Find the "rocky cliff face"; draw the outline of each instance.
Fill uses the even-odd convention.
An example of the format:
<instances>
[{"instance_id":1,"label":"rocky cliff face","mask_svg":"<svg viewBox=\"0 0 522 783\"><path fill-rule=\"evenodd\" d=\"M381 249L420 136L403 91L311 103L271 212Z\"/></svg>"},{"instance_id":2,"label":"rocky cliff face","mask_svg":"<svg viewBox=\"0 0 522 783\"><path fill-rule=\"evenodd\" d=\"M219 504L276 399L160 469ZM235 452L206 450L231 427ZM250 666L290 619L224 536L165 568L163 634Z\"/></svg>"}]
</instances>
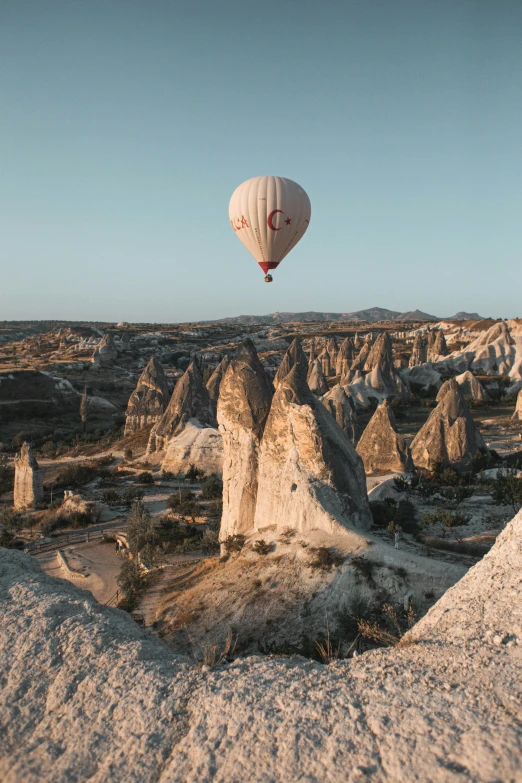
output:
<instances>
[{"instance_id":1,"label":"rocky cliff face","mask_svg":"<svg viewBox=\"0 0 522 783\"><path fill-rule=\"evenodd\" d=\"M357 446L357 452L362 458L366 473L385 472L406 472L412 469L413 465L409 451L405 444L404 439L399 435L391 406L385 399L378 407L364 431Z\"/></svg>"},{"instance_id":2,"label":"rocky cliff face","mask_svg":"<svg viewBox=\"0 0 522 783\"><path fill-rule=\"evenodd\" d=\"M259 455L258 490L254 526L259 531L270 528L283 529L289 528L304 533L316 529L331 533L347 528L369 529L371 522L363 464L349 440L332 417L310 391L303 366L296 365L277 390L273 400L261 443Z\"/></svg>"},{"instance_id":3,"label":"rocky cliff face","mask_svg":"<svg viewBox=\"0 0 522 783\"><path fill-rule=\"evenodd\" d=\"M226 355L220 362L210 377L206 385L208 391L212 406L215 416L217 413L217 402L219 395L220 384L229 364L229 359Z\"/></svg>"},{"instance_id":4,"label":"rocky cliff face","mask_svg":"<svg viewBox=\"0 0 522 783\"><path fill-rule=\"evenodd\" d=\"M415 337L415 338L409 363L409 368L417 367L427 362L427 346L426 341L423 335L419 333Z\"/></svg>"},{"instance_id":5,"label":"rocky cliff face","mask_svg":"<svg viewBox=\"0 0 522 783\"><path fill-rule=\"evenodd\" d=\"M335 419L340 427L345 433L354 445L359 438L361 429L359 423L353 399L347 395L343 387L337 384L322 398L322 402L330 413Z\"/></svg>"},{"instance_id":6,"label":"rocky cliff face","mask_svg":"<svg viewBox=\"0 0 522 783\"><path fill-rule=\"evenodd\" d=\"M285 355L281 364L278 369L274 379L274 386L277 387L290 371L296 363L302 363L308 370L308 361L303 349L300 340L295 337Z\"/></svg>"},{"instance_id":7,"label":"rocky cliff face","mask_svg":"<svg viewBox=\"0 0 522 783\"><path fill-rule=\"evenodd\" d=\"M328 392L328 385L323 372L321 361L317 359L309 366L308 379L308 384L311 391L317 396L322 396Z\"/></svg>"},{"instance_id":8,"label":"rocky cliff face","mask_svg":"<svg viewBox=\"0 0 522 783\"><path fill-rule=\"evenodd\" d=\"M258 357L253 342L249 339L242 344L223 377L218 401L217 416L224 447L223 476L223 510L219 540L224 541L231 535L248 533L253 530L258 487L258 467L259 447L269 412L273 394L272 385Z\"/></svg>"},{"instance_id":9,"label":"rocky cliff face","mask_svg":"<svg viewBox=\"0 0 522 783\"><path fill-rule=\"evenodd\" d=\"M442 386L438 396L440 401L414 439L411 445L411 453L415 466L431 470L439 463L448 464L456 468L469 469L472 464L472 457L481 452L486 453L487 449L462 396L458 383L453 379Z\"/></svg>"},{"instance_id":10,"label":"rocky cliff face","mask_svg":"<svg viewBox=\"0 0 522 783\"><path fill-rule=\"evenodd\" d=\"M135 432L159 420L165 411L169 400L169 393L166 376L160 363L156 358L152 356L139 379L138 383L129 400L126 414L125 435Z\"/></svg>"},{"instance_id":11,"label":"rocky cliff face","mask_svg":"<svg viewBox=\"0 0 522 783\"><path fill-rule=\"evenodd\" d=\"M28 443L24 442L19 453L16 456L14 461L15 467L14 492L14 497L13 501L15 509L30 508L43 499L43 491L42 476L39 466L31 448Z\"/></svg>"}]
</instances>

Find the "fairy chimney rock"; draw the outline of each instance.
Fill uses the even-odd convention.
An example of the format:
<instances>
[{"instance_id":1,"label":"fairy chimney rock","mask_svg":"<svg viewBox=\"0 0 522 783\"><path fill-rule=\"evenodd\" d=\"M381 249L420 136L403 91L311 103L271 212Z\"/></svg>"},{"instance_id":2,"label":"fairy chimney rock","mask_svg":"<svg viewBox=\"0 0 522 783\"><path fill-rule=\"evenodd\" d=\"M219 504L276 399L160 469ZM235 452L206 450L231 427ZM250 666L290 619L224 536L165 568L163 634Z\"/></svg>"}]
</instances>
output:
<instances>
[{"instance_id":1,"label":"fairy chimney rock","mask_svg":"<svg viewBox=\"0 0 522 783\"><path fill-rule=\"evenodd\" d=\"M13 502L15 509L30 508L43 499L43 490L42 475L37 461L28 443L24 442L14 461L15 467L14 492Z\"/></svg>"},{"instance_id":2,"label":"fairy chimney rock","mask_svg":"<svg viewBox=\"0 0 522 783\"><path fill-rule=\"evenodd\" d=\"M473 457L480 453L487 453L487 448L466 405L457 381L453 378L442 386L438 396L439 402L415 437L411 445L411 455L416 467L432 470L439 464L448 464L458 469L471 469Z\"/></svg>"},{"instance_id":3,"label":"fairy chimney rock","mask_svg":"<svg viewBox=\"0 0 522 783\"><path fill-rule=\"evenodd\" d=\"M398 396L402 398L408 398L408 391L401 379L394 364L392 349L392 342L388 333L384 332L377 339L372 347L362 370L366 373L365 380L366 385L376 390L386 397L393 396Z\"/></svg>"},{"instance_id":4,"label":"fairy chimney rock","mask_svg":"<svg viewBox=\"0 0 522 783\"><path fill-rule=\"evenodd\" d=\"M412 352L409 362L409 367L412 368L426 363L427 359L427 344L422 334L418 333L415 337L413 345Z\"/></svg>"},{"instance_id":5,"label":"fairy chimney rock","mask_svg":"<svg viewBox=\"0 0 522 783\"><path fill-rule=\"evenodd\" d=\"M342 378L346 376L348 373L355 357L355 347L352 339L349 335L341 344L337 355L336 368L336 375Z\"/></svg>"},{"instance_id":6,"label":"fairy chimney rock","mask_svg":"<svg viewBox=\"0 0 522 783\"><path fill-rule=\"evenodd\" d=\"M308 384L311 391L318 396L322 396L328 392L328 386L323 371L320 359L316 359L309 367L308 378Z\"/></svg>"},{"instance_id":7,"label":"fairy chimney rock","mask_svg":"<svg viewBox=\"0 0 522 783\"><path fill-rule=\"evenodd\" d=\"M229 364L229 359L226 355L217 366L207 382L206 387L215 413L217 410L217 404L221 382L227 369Z\"/></svg>"},{"instance_id":8,"label":"fairy chimney rock","mask_svg":"<svg viewBox=\"0 0 522 783\"><path fill-rule=\"evenodd\" d=\"M224 448L223 471L223 508L219 540L223 543L230 535L247 534L253 530L258 486L258 465L259 447L269 412L273 394L272 384L259 359L252 341L248 338L239 348L236 356L230 363L221 383L217 409L217 417Z\"/></svg>"},{"instance_id":9,"label":"fairy chimney rock","mask_svg":"<svg viewBox=\"0 0 522 783\"><path fill-rule=\"evenodd\" d=\"M165 411L168 404L169 394L167 380L161 364L156 358L152 357L141 374L136 387L130 397L126 413L125 435L130 434L158 421Z\"/></svg>"},{"instance_id":10,"label":"fairy chimney rock","mask_svg":"<svg viewBox=\"0 0 522 783\"><path fill-rule=\"evenodd\" d=\"M212 408L210 398L199 369L196 363L191 363L182 377L178 380L169 403L163 415L151 432L151 438L155 444L153 449L149 440L149 451L158 451L165 448L170 440L180 433L190 419L197 420L201 426L218 427Z\"/></svg>"},{"instance_id":11,"label":"fairy chimney rock","mask_svg":"<svg viewBox=\"0 0 522 783\"><path fill-rule=\"evenodd\" d=\"M274 396L260 447L255 530L260 531L269 528L283 529L292 528L302 533L319 530L329 533L337 533L344 529L367 530L371 525L371 515L368 502L363 464L349 440L337 423L310 391L302 365L296 365L281 383Z\"/></svg>"},{"instance_id":12,"label":"fairy chimney rock","mask_svg":"<svg viewBox=\"0 0 522 783\"><path fill-rule=\"evenodd\" d=\"M471 371L468 370L463 373L455 378L455 379L459 385L464 398L470 398L476 401L483 402L489 402L489 396L479 380L475 377Z\"/></svg>"},{"instance_id":13,"label":"fairy chimney rock","mask_svg":"<svg viewBox=\"0 0 522 783\"><path fill-rule=\"evenodd\" d=\"M290 371L296 363L302 363L308 370L308 361L303 349L300 341L298 338L294 338L284 357L282 362L278 369L274 379L274 385L276 389L279 384Z\"/></svg>"},{"instance_id":14,"label":"fairy chimney rock","mask_svg":"<svg viewBox=\"0 0 522 783\"><path fill-rule=\"evenodd\" d=\"M336 385L322 398L322 402L352 443L356 443L360 434L360 428L353 400L347 394L342 386Z\"/></svg>"},{"instance_id":15,"label":"fairy chimney rock","mask_svg":"<svg viewBox=\"0 0 522 783\"><path fill-rule=\"evenodd\" d=\"M363 461L366 473L385 472L405 472L411 470L413 466L409 452L402 437L398 434L394 415L390 403L385 399L378 407L365 429L357 446L357 451Z\"/></svg>"}]
</instances>

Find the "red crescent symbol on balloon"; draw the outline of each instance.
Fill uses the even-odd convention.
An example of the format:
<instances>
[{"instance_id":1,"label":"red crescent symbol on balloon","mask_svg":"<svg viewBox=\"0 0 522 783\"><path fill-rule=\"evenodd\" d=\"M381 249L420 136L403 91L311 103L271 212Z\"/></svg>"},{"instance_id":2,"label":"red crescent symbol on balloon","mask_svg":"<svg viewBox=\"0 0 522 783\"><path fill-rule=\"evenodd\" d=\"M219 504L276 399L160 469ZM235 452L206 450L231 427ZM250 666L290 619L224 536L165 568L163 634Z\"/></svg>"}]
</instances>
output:
<instances>
[{"instance_id":1,"label":"red crescent symbol on balloon","mask_svg":"<svg viewBox=\"0 0 522 783\"><path fill-rule=\"evenodd\" d=\"M269 228L274 231L278 231L282 229L280 228L276 228L273 224L273 218L276 213L282 213L283 211L279 209L275 209L277 210L274 210L268 215L267 222Z\"/></svg>"}]
</instances>

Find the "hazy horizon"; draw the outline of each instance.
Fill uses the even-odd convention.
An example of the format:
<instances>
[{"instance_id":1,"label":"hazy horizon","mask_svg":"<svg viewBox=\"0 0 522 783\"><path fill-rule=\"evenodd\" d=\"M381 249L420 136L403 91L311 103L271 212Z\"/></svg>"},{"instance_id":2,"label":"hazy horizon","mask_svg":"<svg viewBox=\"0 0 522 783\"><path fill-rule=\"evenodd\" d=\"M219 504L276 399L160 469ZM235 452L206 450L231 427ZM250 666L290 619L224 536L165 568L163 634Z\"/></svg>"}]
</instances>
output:
<instances>
[{"instance_id":1,"label":"hazy horizon","mask_svg":"<svg viewBox=\"0 0 522 783\"><path fill-rule=\"evenodd\" d=\"M0 320L76 320L169 323L289 311L349 312L367 308L370 300L399 312L417 308L444 318L463 309L498 318L522 315L515 278L520 266L520 220L522 197L516 172L522 164L522 3L506 0L499 3L415 0L314 3L268 0L262 6L204 0L183 7L163 0L74 3L63 0L5 0L0 9L0 98L2 102L0 192ZM239 183L257 174L278 174L296 180L309 194L313 211L309 231L276 271L273 285L264 285L261 271L229 227L227 210L231 194Z\"/></svg>"}]
</instances>

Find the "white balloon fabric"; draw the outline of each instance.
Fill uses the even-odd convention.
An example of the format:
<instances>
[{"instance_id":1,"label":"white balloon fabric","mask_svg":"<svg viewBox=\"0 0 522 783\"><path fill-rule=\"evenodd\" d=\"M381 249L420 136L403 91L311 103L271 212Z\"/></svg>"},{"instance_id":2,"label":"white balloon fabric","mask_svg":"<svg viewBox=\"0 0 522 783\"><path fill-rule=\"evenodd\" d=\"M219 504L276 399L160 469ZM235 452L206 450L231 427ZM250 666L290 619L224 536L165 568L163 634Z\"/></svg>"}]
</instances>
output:
<instances>
[{"instance_id":1,"label":"white balloon fabric","mask_svg":"<svg viewBox=\"0 0 522 783\"><path fill-rule=\"evenodd\" d=\"M265 273L276 268L284 257L288 254L301 238L307 229L311 218L311 208L310 201L305 191L295 182L286 178L275 176L261 176L247 180L237 187L231 198L229 206L229 218L233 229L241 241L254 257Z\"/></svg>"}]
</instances>

